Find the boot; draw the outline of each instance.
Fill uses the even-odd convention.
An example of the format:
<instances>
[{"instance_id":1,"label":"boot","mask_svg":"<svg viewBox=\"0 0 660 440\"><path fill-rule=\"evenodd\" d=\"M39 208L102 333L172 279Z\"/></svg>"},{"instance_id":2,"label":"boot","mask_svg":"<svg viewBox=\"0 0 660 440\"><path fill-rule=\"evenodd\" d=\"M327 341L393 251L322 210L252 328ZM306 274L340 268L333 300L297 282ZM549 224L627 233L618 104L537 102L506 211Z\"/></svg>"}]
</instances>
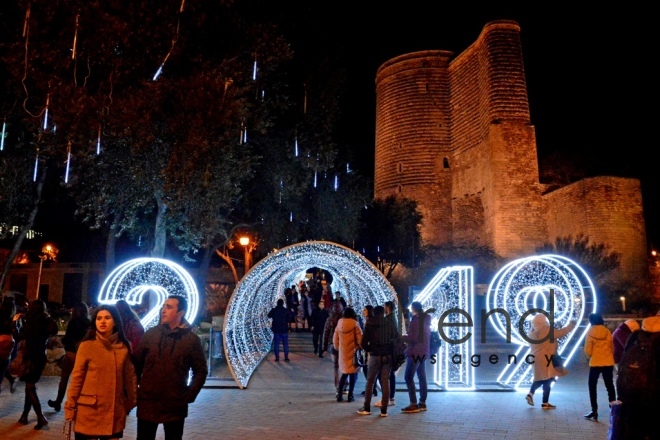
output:
<instances>
[{"instance_id":1,"label":"boot","mask_svg":"<svg viewBox=\"0 0 660 440\"><path fill-rule=\"evenodd\" d=\"M595 421L599 420L598 419L598 414L596 410L593 410L589 413L584 415L584 418L591 420L592 419Z\"/></svg>"},{"instance_id":2,"label":"boot","mask_svg":"<svg viewBox=\"0 0 660 440\"><path fill-rule=\"evenodd\" d=\"M48 420L43 415L38 416L38 421L34 428L36 430L40 430L47 425L48 425Z\"/></svg>"},{"instance_id":3,"label":"boot","mask_svg":"<svg viewBox=\"0 0 660 440\"><path fill-rule=\"evenodd\" d=\"M28 420L28 413L25 412L24 411L18 421L18 423L19 423L23 425L27 425L29 423Z\"/></svg>"},{"instance_id":4,"label":"boot","mask_svg":"<svg viewBox=\"0 0 660 440\"><path fill-rule=\"evenodd\" d=\"M59 412L61 409L61 402L57 401L59 400L52 401L54 400L48 400L47 405L52 408L57 412Z\"/></svg>"}]
</instances>

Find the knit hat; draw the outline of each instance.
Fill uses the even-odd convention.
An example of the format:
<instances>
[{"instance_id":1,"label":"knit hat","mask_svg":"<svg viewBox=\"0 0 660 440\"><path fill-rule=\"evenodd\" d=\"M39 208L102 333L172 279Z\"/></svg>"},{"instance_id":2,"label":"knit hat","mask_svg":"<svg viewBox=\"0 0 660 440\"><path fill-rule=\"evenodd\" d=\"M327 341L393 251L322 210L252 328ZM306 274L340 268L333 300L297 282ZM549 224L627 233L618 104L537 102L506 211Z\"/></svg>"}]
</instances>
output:
<instances>
[{"instance_id":1,"label":"knit hat","mask_svg":"<svg viewBox=\"0 0 660 440\"><path fill-rule=\"evenodd\" d=\"M632 332L638 331L640 328L640 326L637 320L633 319L629 319L625 321L625 323L629 328Z\"/></svg>"}]
</instances>

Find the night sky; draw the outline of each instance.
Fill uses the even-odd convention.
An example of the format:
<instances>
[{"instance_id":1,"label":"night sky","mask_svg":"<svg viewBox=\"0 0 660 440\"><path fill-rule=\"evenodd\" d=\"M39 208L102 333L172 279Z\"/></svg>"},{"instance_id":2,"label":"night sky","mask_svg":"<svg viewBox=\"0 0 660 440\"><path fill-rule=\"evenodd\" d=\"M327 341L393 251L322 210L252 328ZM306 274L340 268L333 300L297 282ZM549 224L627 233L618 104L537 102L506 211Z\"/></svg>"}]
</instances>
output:
<instances>
[{"instance_id":1,"label":"night sky","mask_svg":"<svg viewBox=\"0 0 660 440\"><path fill-rule=\"evenodd\" d=\"M655 127L651 119L658 87L653 75L656 55L654 14L647 10L625 6L576 9L559 7L555 2L550 8L537 4L520 7L446 7L443 2L408 1L388 6L383 2L364 3L339 0L334 2L316 1L263 1L262 14L282 23L282 28L293 49L303 77L306 67L325 57L333 58L347 69L348 83L344 93L343 112L340 129L344 141L350 143L359 160L355 165L362 174L373 177L375 125L375 78L378 67L393 57L418 50L449 50L458 55L475 41L486 23L495 20L514 20L521 25L521 37L532 121L536 131L539 156L545 156L554 151L586 153L599 174L641 178L649 246L660 246L658 198L658 174L654 169L653 151L657 145L657 137L651 134Z\"/></svg>"}]
</instances>

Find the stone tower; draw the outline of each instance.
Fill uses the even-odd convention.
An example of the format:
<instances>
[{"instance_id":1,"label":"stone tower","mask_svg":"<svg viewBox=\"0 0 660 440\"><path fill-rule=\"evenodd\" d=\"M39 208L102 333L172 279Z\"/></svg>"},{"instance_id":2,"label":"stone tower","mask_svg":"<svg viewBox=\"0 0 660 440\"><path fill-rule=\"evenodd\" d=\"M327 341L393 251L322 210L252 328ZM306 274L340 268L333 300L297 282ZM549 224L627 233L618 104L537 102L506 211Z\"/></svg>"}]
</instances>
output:
<instances>
[{"instance_id":1,"label":"stone tower","mask_svg":"<svg viewBox=\"0 0 660 440\"><path fill-rule=\"evenodd\" d=\"M639 181L611 177L587 179L549 193L539 181L538 160L534 127L531 123L521 46L519 25L512 21L497 21L486 24L475 42L455 58L449 51L433 50L405 54L388 61L378 69L376 77L376 140L374 185L376 198L394 195L416 200L424 217L422 237L427 244L476 244L488 246L506 259L532 254L544 242L552 242L559 236L586 234L593 242L609 244L613 250L622 253L621 270L631 277L647 276L646 239Z\"/></svg>"}]
</instances>

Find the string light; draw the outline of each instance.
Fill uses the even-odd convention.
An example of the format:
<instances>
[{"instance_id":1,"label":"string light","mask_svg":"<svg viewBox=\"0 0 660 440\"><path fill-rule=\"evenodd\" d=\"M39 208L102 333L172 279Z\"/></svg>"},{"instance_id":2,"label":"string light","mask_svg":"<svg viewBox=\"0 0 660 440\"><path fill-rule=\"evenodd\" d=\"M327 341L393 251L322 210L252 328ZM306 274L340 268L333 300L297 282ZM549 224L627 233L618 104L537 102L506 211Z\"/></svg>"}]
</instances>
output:
<instances>
[{"instance_id":1,"label":"string light","mask_svg":"<svg viewBox=\"0 0 660 440\"><path fill-rule=\"evenodd\" d=\"M33 174L33 182L35 182L37 178L38 164L39 159L38 152L37 150L37 155L35 161L34 169Z\"/></svg>"},{"instance_id":2,"label":"string light","mask_svg":"<svg viewBox=\"0 0 660 440\"><path fill-rule=\"evenodd\" d=\"M256 80L257 76L257 56L255 52L255 55L253 69L253 73L252 77L253 81Z\"/></svg>"},{"instance_id":3,"label":"string light","mask_svg":"<svg viewBox=\"0 0 660 440\"><path fill-rule=\"evenodd\" d=\"M47 128L48 115L49 107L49 95L47 95L47 99L46 103L44 119L43 128L43 130L46 130Z\"/></svg>"},{"instance_id":4,"label":"string light","mask_svg":"<svg viewBox=\"0 0 660 440\"><path fill-rule=\"evenodd\" d=\"M101 146L101 131L102 129L101 124L99 124L97 140L97 144L96 153L98 155L100 154Z\"/></svg>"},{"instance_id":5,"label":"string light","mask_svg":"<svg viewBox=\"0 0 660 440\"><path fill-rule=\"evenodd\" d=\"M103 304L114 304L119 300L124 299L131 305L141 304L150 291L154 294L148 298L153 306L141 320L142 325L147 329L158 324L162 306L169 295L180 295L186 298L188 302L188 309L185 318L189 323L193 323L197 315L199 306L199 295L194 280L186 270L174 262L165 259L151 258L137 258L122 264L111 272L104 282L98 296L98 303Z\"/></svg>"},{"instance_id":6,"label":"string light","mask_svg":"<svg viewBox=\"0 0 660 440\"><path fill-rule=\"evenodd\" d=\"M6 133L6 120L3 120L2 131L2 133L0 137L0 151L3 151L4 149L4 145Z\"/></svg>"},{"instance_id":7,"label":"string light","mask_svg":"<svg viewBox=\"0 0 660 440\"><path fill-rule=\"evenodd\" d=\"M71 143L70 141L67 147L67 154L66 165L64 183L68 183L69 172L70 168L71 154Z\"/></svg>"},{"instance_id":8,"label":"string light","mask_svg":"<svg viewBox=\"0 0 660 440\"><path fill-rule=\"evenodd\" d=\"M77 14L75 20L75 28L73 44L72 53L72 59L75 60L76 56L77 41L77 37L79 24L79 14Z\"/></svg>"},{"instance_id":9,"label":"string light","mask_svg":"<svg viewBox=\"0 0 660 440\"><path fill-rule=\"evenodd\" d=\"M313 267L329 272L333 277L333 284L345 299L348 305L359 311L367 304L383 304L387 301L397 302L396 292L384 276L373 264L356 252L335 243L318 241L295 244L281 249L266 257L253 267L240 281L230 299L225 316L223 332L226 354L230 371L240 388L244 388L257 366L270 350L273 336L267 314L271 308L275 306L277 299L282 297L284 289L294 283L301 271Z\"/></svg>"},{"instance_id":10,"label":"string light","mask_svg":"<svg viewBox=\"0 0 660 440\"><path fill-rule=\"evenodd\" d=\"M295 144L294 153L295 157L298 157L299 155L298 140L296 136L294 146Z\"/></svg>"}]
</instances>

